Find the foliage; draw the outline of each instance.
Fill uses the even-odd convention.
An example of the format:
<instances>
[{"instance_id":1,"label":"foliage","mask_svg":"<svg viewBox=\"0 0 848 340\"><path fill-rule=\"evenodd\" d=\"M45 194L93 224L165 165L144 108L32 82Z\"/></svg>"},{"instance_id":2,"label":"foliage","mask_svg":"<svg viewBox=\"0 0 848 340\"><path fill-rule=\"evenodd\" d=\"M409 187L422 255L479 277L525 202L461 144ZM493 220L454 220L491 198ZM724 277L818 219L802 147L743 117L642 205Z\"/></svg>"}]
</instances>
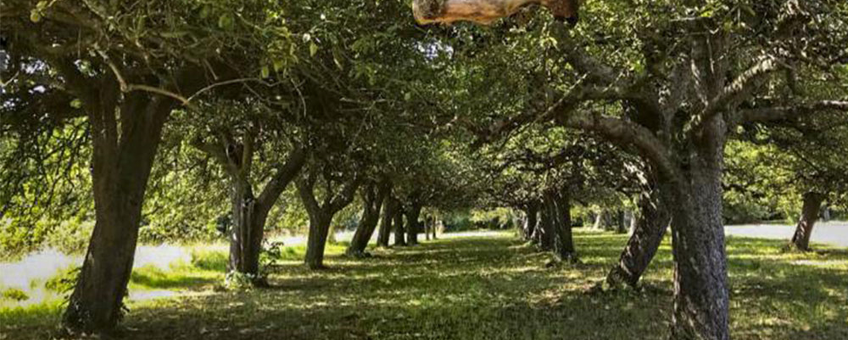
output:
<instances>
[{"instance_id":1,"label":"foliage","mask_svg":"<svg viewBox=\"0 0 848 340\"><path fill-rule=\"evenodd\" d=\"M29 297L24 291L17 288L6 288L0 294L0 298L12 300L17 301L21 301L28 300Z\"/></svg>"}]
</instances>

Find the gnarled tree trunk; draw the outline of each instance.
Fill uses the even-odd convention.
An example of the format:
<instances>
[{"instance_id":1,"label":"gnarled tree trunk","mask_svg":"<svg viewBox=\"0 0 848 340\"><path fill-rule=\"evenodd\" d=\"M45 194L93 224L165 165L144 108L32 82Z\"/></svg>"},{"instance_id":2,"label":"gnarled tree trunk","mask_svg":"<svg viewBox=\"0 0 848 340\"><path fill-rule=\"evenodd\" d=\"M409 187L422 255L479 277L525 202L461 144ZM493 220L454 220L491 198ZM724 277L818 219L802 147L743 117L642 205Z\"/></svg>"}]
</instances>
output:
<instances>
[{"instance_id":1,"label":"gnarled tree trunk","mask_svg":"<svg viewBox=\"0 0 848 340\"><path fill-rule=\"evenodd\" d=\"M356 174L346 180L337 192L333 190L332 179L325 174L325 197L320 204L315 196L314 189L318 174L316 169L311 169L308 173L296 181L299 195L309 216L309 232L307 240L307 249L304 261L308 268L313 270L326 268L323 263L325 248L331 225L334 215L350 203L360 183L360 177Z\"/></svg>"},{"instance_id":2,"label":"gnarled tree trunk","mask_svg":"<svg viewBox=\"0 0 848 340\"><path fill-rule=\"evenodd\" d=\"M809 243L813 228L818 219L822 204L826 198L826 195L816 192L808 192L803 195L803 205L801 215L794 234L791 241L791 247L803 251L810 251Z\"/></svg>"},{"instance_id":3,"label":"gnarled tree trunk","mask_svg":"<svg viewBox=\"0 0 848 340\"><path fill-rule=\"evenodd\" d=\"M364 188L362 195L363 201L363 211L362 216L348 248L346 252L348 255L357 257L368 256L365 250L377 226L381 209L388 193L388 186L372 183Z\"/></svg>"},{"instance_id":4,"label":"gnarled tree trunk","mask_svg":"<svg viewBox=\"0 0 848 340\"><path fill-rule=\"evenodd\" d=\"M606 282L610 287L617 287L625 284L632 287L636 287L642 275L655 255L661 243L669 224L671 217L664 205L655 177L647 171L641 183L642 189L638 202L639 211L633 217L634 228L629 240L621 254L618 263L607 275Z\"/></svg>"},{"instance_id":5,"label":"gnarled tree trunk","mask_svg":"<svg viewBox=\"0 0 848 340\"><path fill-rule=\"evenodd\" d=\"M546 208L546 212L549 216L553 233L552 248L554 254L559 261L570 262L575 261L577 256L575 250L573 239L571 226L570 203L570 199L567 192L563 190L551 189L546 192L545 196Z\"/></svg>"},{"instance_id":6,"label":"gnarled tree trunk","mask_svg":"<svg viewBox=\"0 0 848 340\"><path fill-rule=\"evenodd\" d=\"M88 112L93 144L92 175L96 222L78 279L63 317L63 322L67 327L88 332L109 330L116 326L121 317L123 302L132 269L143 203L148 181L161 137L162 129L175 103L162 97L136 93L126 94L123 103L118 104L118 87L113 78L108 84L101 84L99 94L84 101ZM120 106L120 125L115 113Z\"/></svg>"},{"instance_id":7,"label":"gnarled tree trunk","mask_svg":"<svg viewBox=\"0 0 848 340\"><path fill-rule=\"evenodd\" d=\"M664 183L667 179L660 176L661 191L670 188L670 202L664 202L671 212L673 221L672 233L673 251L675 261L675 291L672 333L674 339L709 339L724 340L729 339L729 291L727 283L727 269L724 231L722 217L722 189L721 182L724 142L726 127L720 115L703 122L702 137L696 140L687 155L688 159L680 168L680 176L670 183Z\"/></svg>"}]
</instances>

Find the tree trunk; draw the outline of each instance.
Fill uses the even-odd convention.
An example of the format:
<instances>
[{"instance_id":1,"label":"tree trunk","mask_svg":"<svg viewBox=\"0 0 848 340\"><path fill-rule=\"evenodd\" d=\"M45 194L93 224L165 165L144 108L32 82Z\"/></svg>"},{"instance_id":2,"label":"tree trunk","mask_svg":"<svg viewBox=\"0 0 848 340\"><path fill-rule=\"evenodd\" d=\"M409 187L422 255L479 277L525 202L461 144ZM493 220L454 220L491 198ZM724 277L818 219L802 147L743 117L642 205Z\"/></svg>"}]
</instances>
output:
<instances>
[{"instance_id":1,"label":"tree trunk","mask_svg":"<svg viewBox=\"0 0 848 340\"><path fill-rule=\"evenodd\" d=\"M538 222L538 204L534 202L526 204L525 212L526 216L523 231L524 236L525 240L532 240L532 236L537 228Z\"/></svg>"},{"instance_id":2,"label":"tree trunk","mask_svg":"<svg viewBox=\"0 0 848 340\"><path fill-rule=\"evenodd\" d=\"M643 180L641 192L638 203L639 212L633 216L633 232L620 256L618 264L607 274L606 283L611 287L618 287L625 284L635 288L642 275L655 255L661 243L669 224L671 217L664 205L663 200L655 179L650 174L646 173L647 177Z\"/></svg>"},{"instance_id":3,"label":"tree trunk","mask_svg":"<svg viewBox=\"0 0 848 340\"><path fill-rule=\"evenodd\" d=\"M395 214L397 208L397 204L395 199L391 197L387 197L383 209L383 213L382 217L381 224L378 236L377 245L383 247L389 247L390 236L393 225L392 224Z\"/></svg>"},{"instance_id":4,"label":"tree trunk","mask_svg":"<svg viewBox=\"0 0 848 340\"><path fill-rule=\"evenodd\" d=\"M420 214L422 207L420 203L415 202L411 204L411 208L406 211L407 223L407 242L409 246L419 244L417 238L421 228L421 224L419 220Z\"/></svg>"},{"instance_id":5,"label":"tree trunk","mask_svg":"<svg viewBox=\"0 0 848 340\"><path fill-rule=\"evenodd\" d=\"M325 269L323 262L324 256L324 252L328 237L332 218L323 212L314 212L310 214L309 231L307 242L307 249L305 257L305 263L310 270Z\"/></svg>"},{"instance_id":6,"label":"tree trunk","mask_svg":"<svg viewBox=\"0 0 848 340\"><path fill-rule=\"evenodd\" d=\"M595 230L604 230L606 226L605 224L607 212L603 209L602 209L598 211L598 212L595 216L595 218L592 229Z\"/></svg>"},{"instance_id":7,"label":"tree trunk","mask_svg":"<svg viewBox=\"0 0 848 340\"><path fill-rule=\"evenodd\" d=\"M623 210L618 210L617 225L616 233L623 234L627 232L626 217L625 211Z\"/></svg>"},{"instance_id":8,"label":"tree trunk","mask_svg":"<svg viewBox=\"0 0 848 340\"><path fill-rule=\"evenodd\" d=\"M536 234L534 238L542 251L549 251L553 250L554 244L554 219L551 213L551 206L554 203L547 199L546 199L542 202L541 217L539 225L536 229Z\"/></svg>"},{"instance_id":9,"label":"tree trunk","mask_svg":"<svg viewBox=\"0 0 848 340\"><path fill-rule=\"evenodd\" d=\"M127 295L127 286L132 269L146 187L160 140L163 126L173 106L172 102L161 97L137 94L127 95L120 109L120 125L115 121L118 96L116 84L100 86L99 103L86 102L93 143L92 175L96 222L87 250L83 265L63 316L63 323L70 328L87 332L97 332L110 330L116 326L122 315L123 298Z\"/></svg>"},{"instance_id":10,"label":"tree trunk","mask_svg":"<svg viewBox=\"0 0 848 340\"><path fill-rule=\"evenodd\" d=\"M694 150L688 152L688 164L683 165L678 180L671 184L672 190L671 201L665 203L670 209L673 221L672 236L675 265L675 289L672 325L672 339L700 339L729 340L729 298L724 230L722 220L722 189L721 185L722 163L725 127L720 117L706 123L703 139L698 140ZM662 190L668 186L661 185Z\"/></svg>"},{"instance_id":11,"label":"tree trunk","mask_svg":"<svg viewBox=\"0 0 848 340\"><path fill-rule=\"evenodd\" d=\"M236 180L233 186L233 193L232 204L234 225L232 229L231 236L228 270L248 275L253 283L261 285L261 281L259 269L259 259L264 233L264 226L268 211L259 205L254 195L250 184L245 181Z\"/></svg>"},{"instance_id":12,"label":"tree trunk","mask_svg":"<svg viewBox=\"0 0 848 340\"><path fill-rule=\"evenodd\" d=\"M548 211L551 221L550 223L553 229L553 252L559 261L572 262L576 260L576 254L573 242L573 238L571 226L570 203L570 199L567 192L560 190L550 190L546 197L546 202L550 202L547 206Z\"/></svg>"},{"instance_id":13,"label":"tree trunk","mask_svg":"<svg viewBox=\"0 0 848 340\"><path fill-rule=\"evenodd\" d=\"M810 239L815 223L817 222L823 201L826 199L826 195L815 192L808 192L803 195L803 205L800 218L790 245L797 250L806 251L810 251L809 244Z\"/></svg>"},{"instance_id":14,"label":"tree trunk","mask_svg":"<svg viewBox=\"0 0 848 340\"><path fill-rule=\"evenodd\" d=\"M403 219L403 211L400 204L398 204L395 213L393 222L395 230L394 233L395 239L394 246L407 246L405 234Z\"/></svg>"},{"instance_id":15,"label":"tree trunk","mask_svg":"<svg viewBox=\"0 0 848 340\"><path fill-rule=\"evenodd\" d=\"M380 211L387 192L386 186L379 188L375 182L363 189L363 211L362 216L346 253L354 257L368 256L365 250L376 228L379 218Z\"/></svg>"}]
</instances>

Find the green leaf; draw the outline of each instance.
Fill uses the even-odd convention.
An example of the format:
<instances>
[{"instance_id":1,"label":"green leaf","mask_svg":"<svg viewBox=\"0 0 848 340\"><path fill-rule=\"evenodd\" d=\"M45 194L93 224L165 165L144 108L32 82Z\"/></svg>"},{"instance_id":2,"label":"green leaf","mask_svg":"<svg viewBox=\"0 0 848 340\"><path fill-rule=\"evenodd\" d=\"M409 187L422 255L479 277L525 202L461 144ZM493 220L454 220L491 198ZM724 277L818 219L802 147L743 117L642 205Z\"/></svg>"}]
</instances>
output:
<instances>
[{"instance_id":1,"label":"green leaf","mask_svg":"<svg viewBox=\"0 0 848 340\"><path fill-rule=\"evenodd\" d=\"M232 15L232 14L227 13L220 16L218 22L218 27L224 29L229 30L233 28L234 24L234 19Z\"/></svg>"},{"instance_id":2,"label":"green leaf","mask_svg":"<svg viewBox=\"0 0 848 340\"><path fill-rule=\"evenodd\" d=\"M41 14L36 10L32 10L31 12L30 19L33 23L36 23L40 22L41 18Z\"/></svg>"},{"instance_id":3,"label":"green leaf","mask_svg":"<svg viewBox=\"0 0 848 340\"><path fill-rule=\"evenodd\" d=\"M310 56L315 56L319 49L319 47L313 42L312 44L311 42L309 48Z\"/></svg>"},{"instance_id":4,"label":"green leaf","mask_svg":"<svg viewBox=\"0 0 848 340\"><path fill-rule=\"evenodd\" d=\"M263 66L261 70L261 77L264 78L268 78L270 75L270 70L268 66Z\"/></svg>"}]
</instances>

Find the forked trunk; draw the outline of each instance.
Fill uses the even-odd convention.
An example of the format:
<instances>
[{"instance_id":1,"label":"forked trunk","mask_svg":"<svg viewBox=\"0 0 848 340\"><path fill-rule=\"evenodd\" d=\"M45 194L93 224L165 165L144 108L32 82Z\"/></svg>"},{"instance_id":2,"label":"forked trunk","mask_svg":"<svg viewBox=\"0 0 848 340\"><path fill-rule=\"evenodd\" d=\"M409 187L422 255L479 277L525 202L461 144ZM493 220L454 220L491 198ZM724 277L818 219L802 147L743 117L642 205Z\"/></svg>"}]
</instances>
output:
<instances>
[{"instance_id":1,"label":"forked trunk","mask_svg":"<svg viewBox=\"0 0 848 340\"><path fill-rule=\"evenodd\" d=\"M642 183L642 190L638 202L638 212L633 217L633 230L627 244L621 254L617 265L607 274L606 283L611 287L618 287L625 284L631 287L636 287L640 279L658 250L670 222L670 215L665 207L661 198L661 194L655 179L647 177L646 182Z\"/></svg>"},{"instance_id":2,"label":"forked trunk","mask_svg":"<svg viewBox=\"0 0 848 340\"><path fill-rule=\"evenodd\" d=\"M803 195L803 205L801 215L791 242L791 246L797 250L806 251L810 251L809 243L813 228L818 219L822 204L826 198L826 195L815 192L808 192Z\"/></svg>"},{"instance_id":3,"label":"forked trunk","mask_svg":"<svg viewBox=\"0 0 848 340\"><path fill-rule=\"evenodd\" d=\"M387 189L383 188L378 188L375 183L363 189L363 211L362 216L349 246L347 250L347 254L353 256L367 256L365 250L377 226L381 209L385 197L387 193Z\"/></svg>"}]
</instances>

